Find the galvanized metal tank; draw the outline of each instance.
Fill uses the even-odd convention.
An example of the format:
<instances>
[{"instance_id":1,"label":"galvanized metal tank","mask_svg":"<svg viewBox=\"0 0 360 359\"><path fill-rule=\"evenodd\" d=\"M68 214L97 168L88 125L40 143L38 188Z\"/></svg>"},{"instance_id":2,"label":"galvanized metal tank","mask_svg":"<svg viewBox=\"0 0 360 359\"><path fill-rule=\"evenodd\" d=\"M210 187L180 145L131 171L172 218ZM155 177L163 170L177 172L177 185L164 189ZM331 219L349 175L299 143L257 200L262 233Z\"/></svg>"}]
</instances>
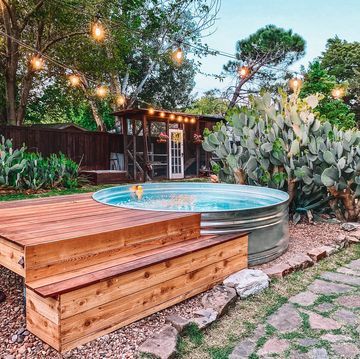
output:
<instances>
[{"instance_id":1,"label":"galvanized metal tank","mask_svg":"<svg viewBox=\"0 0 360 359\"><path fill-rule=\"evenodd\" d=\"M135 200L130 191L133 186L125 185L102 190L95 193L92 197L98 201L110 205L141 210L201 213L201 233L205 235L210 234L223 234L249 231L249 265L261 264L272 260L279 256L287 249L289 241L288 222L288 205L289 197L287 193L278 190L261 187L239 185L190 182L170 182L166 183L151 183L141 184L143 193L142 200ZM181 206L173 199L178 197L187 199L195 197L194 206Z\"/></svg>"}]
</instances>

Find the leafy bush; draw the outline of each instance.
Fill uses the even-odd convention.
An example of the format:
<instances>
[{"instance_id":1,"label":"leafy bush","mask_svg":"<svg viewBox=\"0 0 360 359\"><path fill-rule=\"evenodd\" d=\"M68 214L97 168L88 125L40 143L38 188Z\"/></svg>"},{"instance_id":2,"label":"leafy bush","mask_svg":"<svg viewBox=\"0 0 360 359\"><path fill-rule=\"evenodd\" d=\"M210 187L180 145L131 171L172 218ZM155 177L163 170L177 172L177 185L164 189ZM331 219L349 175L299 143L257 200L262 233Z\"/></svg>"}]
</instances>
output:
<instances>
[{"instance_id":1,"label":"leafy bush","mask_svg":"<svg viewBox=\"0 0 360 359\"><path fill-rule=\"evenodd\" d=\"M27 153L25 146L18 150L13 150L12 146L12 142L1 137L0 152L0 186L6 186L18 189L30 189L35 190L61 187L70 188L78 187L79 165L61 153L57 154L52 154L45 159L40 153Z\"/></svg>"},{"instance_id":2,"label":"leafy bush","mask_svg":"<svg viewBox=\"0 0 360 359\"><path fill-rule=\"evenodd\" d=\"M273 187L288 191L291 201L297 198L296 194L298 190L304 195L300 198L314 198L319 193L325 193L318 201L323 205L327 200L339 219L358 220L360 216L360 206L359 202L360 192L360 131L356 130L343 131L326 121L324 122L316 118L314 110L318 104L318 99L314 94L300 101L295 94L289 98L281 92L279 98L273 101L269 94L253 98L251 106L232 111L227 118L229 125L222 125L204 138L203 148L218 157L221 169L219 175L220 181ZM308 206L317 207L313 201L306 201Z\"/></svg>"}]
</instances>

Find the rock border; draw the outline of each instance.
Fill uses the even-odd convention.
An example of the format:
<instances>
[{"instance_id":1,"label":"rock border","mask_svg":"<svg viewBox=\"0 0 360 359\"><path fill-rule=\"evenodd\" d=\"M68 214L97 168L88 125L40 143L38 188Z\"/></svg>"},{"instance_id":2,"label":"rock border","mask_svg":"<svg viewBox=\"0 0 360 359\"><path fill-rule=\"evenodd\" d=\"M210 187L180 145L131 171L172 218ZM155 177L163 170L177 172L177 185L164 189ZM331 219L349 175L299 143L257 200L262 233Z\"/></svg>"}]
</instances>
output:
<instances>
[{"instance_id":1,"label":"rock border","mask_svg":"<svg viewBox=\"0 0 360 359\"><path fill-rule=\"evenodd\" d=\"M178 340L182 333L189 325L194 324L201 330L204 330L226 313L230 306L234 304L238 299L242 300L246 298L257 294L268 288L271 278L282 278L296 271L303 270L312 266L319 261L332 255L351 245L360 243L360 227L349 230L345 228L342 229L350 233L347 235L341 235L338 239L336 245L316 247L304 253L299 253L294 255L284 263L276 264L263 270L253 269L244 269L231 275L224 280L222 284L218 285L206 292L201 301L203 308L192 313L192 319L187 319L177 315L171 315L166 318L166 323L161 330L149 338L139 347L138 352L140 355L150 355L153 357L163 359L170 359L176 357Z\"/></svg>"}]
</instances>

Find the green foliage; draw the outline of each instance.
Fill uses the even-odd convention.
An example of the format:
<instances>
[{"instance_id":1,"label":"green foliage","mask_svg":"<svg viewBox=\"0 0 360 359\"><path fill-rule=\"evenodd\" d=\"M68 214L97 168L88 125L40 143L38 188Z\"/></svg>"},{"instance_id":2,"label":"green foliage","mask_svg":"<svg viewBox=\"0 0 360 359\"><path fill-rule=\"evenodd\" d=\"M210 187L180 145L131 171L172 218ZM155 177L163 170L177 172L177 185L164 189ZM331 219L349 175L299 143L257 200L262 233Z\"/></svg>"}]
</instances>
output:
<instances>
[{"instance_id":1,"label":"green foliage","mask_svg":"<svg viewBox=\"0 0 360 359\"><path fill-rule=\"evenodd\" d=\"M338 82L342 82L346 81L349 85L347 94L344 101L351 107L351 111L355 113L359 123L360 119L360 70L359 66L360 60L360 42L357 41L353 42L349 42L339 39L337 36L327 41L326 49L321 58L321 63L324 69L328 71L330 75L335 76Z\"/></svg>"},{"instance_id":2,"label":"green foliage","mask_svg":"<svg viewBox=\"0 0 360 359\"><path fill-rule=\"evenodd\" d=\"M26 149L24 146L19 149L13 149L12 143L10 140L6 140L3 136L0 136L0 186L13 187L19 187L21 180L21 175L24 171L26 167L26 159L24 158L24 154Z\"/></svg>"},{"instance_id":3,"label":"green foliage","mask_svg":"<svg viewBox=\"0 0 360 359\"><path fill-rule=\"evenodd\" d=\"M11 140L6 140L1 135L0 154L0 185L17 189L29 189L33 190L59 188L74 188L78 186L79 169L79 165L62 154L52 154L45 159L40 153L27 153L25 146L20 149L13 150Z\"/></svg>"},{"instance_id":4,"label":"green foliage","mask_svg":"<svg viewBox=\"0 0 360 359\"><path fill-rule=\"evenodd\" d=\"M336 125L340 128L348 129L356 126L355 114L350 111L350 107L340 99L334 99L332 96L332 92L339 84L335 76L329 74L329 72L325 69L323 67L319 61L315 61L310 64L306 73L300 95L303 98L312 94L320 94L322 98L320 100L316 110L324 120L328 120L332 124ZM340 85L346 88L347 84L345 83Z\"/></svg>"},{"instance_id":5,"label":"green foliage","mask_svg":"<svg viewBox=\"0 0 360 359\"><path fill-rule=\"evenodd\" d=\"M223 116L226 112L228 107L228 104L226 100L220 97L219 93L215 90L206 91L201 98L197 99L192 103L190 107L189 107L184 111L192 114L205 115L219 115Z\"/></svg>"},{"instance_id":6,"label":"green foliage","mask_svg":"<svg viewBox=\"0 0 360 359\"><path fill-rule=\"evenodd\" d=\"M314 110L318 105L319 101L318 97L311 95L302 100L297 98L295 94L288 99L284 93L280 93L280 98L273 100L269 94L253 98L251 107L244 107L236 111L227 117L228 125L222 125L204 138L203 148L218 157L221 168L219 175L220 180L225 182L256 185L282 189L288 191L291 200L297 199L295 195L299 190L307 198L313 197L320 192L324 192L324 197L319 199L322 204L326 204L325 198L329 195L329 202L336 214L350 220L358 220L360 213L360 206L357 200L360 195L360 130L348 130L344 131L327 121L323 122L316 118ZM309 202L307 206L316 207L315 202Z\"/></svg>"}]
</instances>

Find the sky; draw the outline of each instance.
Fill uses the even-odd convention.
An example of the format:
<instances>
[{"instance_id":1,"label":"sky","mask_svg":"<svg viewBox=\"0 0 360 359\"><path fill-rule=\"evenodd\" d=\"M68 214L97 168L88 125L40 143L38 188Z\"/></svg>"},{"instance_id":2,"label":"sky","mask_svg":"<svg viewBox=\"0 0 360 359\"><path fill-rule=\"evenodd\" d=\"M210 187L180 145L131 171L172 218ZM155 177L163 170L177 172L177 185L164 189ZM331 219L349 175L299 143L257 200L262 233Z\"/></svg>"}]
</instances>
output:
<instances>
[{"instance_id":1,"label":"sky","mask_svg":"<svg viewBox=\"0 0 360 359\"><path fill-rule=\"evenodd\" d=\"M220 11L215 26L215 33L203 39L203 42L208 44L212 48L234 54L237 40L245 38L265 25L272 24L285 29L291 29L303 37L306 41L306 55L292 66L292 70L299 71L301 64L306 65L324 51L327 39L337 35L342 39L349 41L360 41L360 0L228 0L222 0ZM196 78L196 84L194 92L200 95L205 91L214 88L226 89L227 82L220 82L213 78L198 74ZM227 62L227 58L220 56L209 56L202 59L201 71L207 73L221 73L223 64Z\"/></svg>"}]
</instances>

